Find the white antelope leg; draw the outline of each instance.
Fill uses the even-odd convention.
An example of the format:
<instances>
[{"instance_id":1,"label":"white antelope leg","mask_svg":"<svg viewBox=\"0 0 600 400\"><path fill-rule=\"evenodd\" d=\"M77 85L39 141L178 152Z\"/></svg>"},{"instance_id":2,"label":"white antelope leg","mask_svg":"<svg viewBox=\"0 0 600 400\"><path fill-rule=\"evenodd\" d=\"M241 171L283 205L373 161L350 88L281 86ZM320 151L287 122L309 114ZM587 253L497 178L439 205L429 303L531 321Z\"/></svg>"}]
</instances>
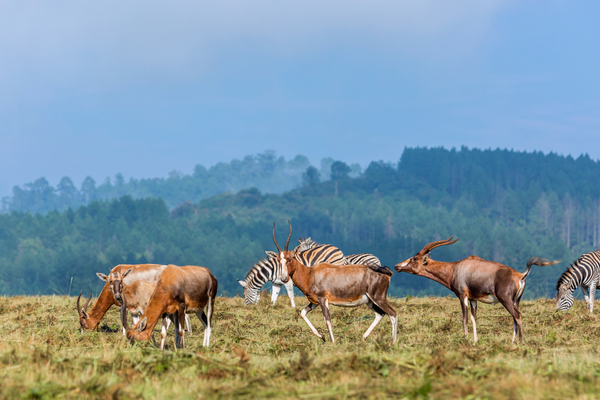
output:
<instances>
[{"instance_id":1,"label":"white antelope leg","mask_svg":"<svg viewBox=\"0 0 600 400\"><path fill-rule=\"evenodd\" d=\"M471 311L470 315L473 327L474 337L474 342L476 343L478 342L478 338L476 324L476 317L477 301L471 300L470 301Z\"/></svg>"},{"instance_id":2,"label":"white antelope leg","mask_svg":"<svg viewBox=\"0 0 600 400\"><path fill-rule=\"evenodd\" d=\"M321 303L321 307L324 315L325 322L327 326L330 335L331 343L335 343L334 335L333 334L329 311L329 303L327 299L325 299L325 301Z\"/></svg>"},{"instance_id":3,"label":"white antelope leg","mask_svg":"<svg viewBox=\"0 0 600 400\"><path fill-rule=\"evenodd\" d=\"M316 304L311 303L303 309L301 313L301 317L303 318L310 328L315 335L320 338L323 339L323 335L319 334L319 333L306 316L306 315L316 307Z\"/></svg>"},{"instance_id":4,"label":"white antelope leg","mask_svg":"<svg viewBox=\"0 0 600 400\"><path fill-rule=\"evenodd\" d=\"M291 279L285 284L284 284L287 293L291 303L292 308L296 308L294 297L294 285L292 280Z\"/></svg>"},{"instance_id":5,"label":"white antelope leg","mask_svg":"<svg viewBox=\"0 0 600 400\"><path fill-rule=\"evenodd\" d=\"M370 334L373 330L379 323L383 317L384 316L378 313L375 313L375 318L374 320L363 336L363 340L365 340ZM392 323L393 325L393 320Z\"/></svg>"},{"instance_id":6,"label":"white antelope leg","mask_svg":"<svg viewBox=\"0 0 600 400\"><path fill-rule=\"evenodd\" d=\"M163 320L161 328L161 334L160 349L164 351L165 339L166 341L167 330L171 322L170 318L168 316L164 318L163 319Z\"/></svg>"},{"instance_id":7,"label":"white antelope leg","mask_svg":"<svg viewBox=\"0 0 600 400\"><path fill-rule=\"evenodd\" d=\"M209 297L209 300L207 305L207 309L206 316L202 310L197 314L204 326L205 330L204 334L203 347L209 347L211 332L211 319L213 310L212 307L212 298Z\"/></svg>"},{"instance_id":8,"label":"white antelope leg","mask_svg":"<svg viewBox=\"0 0 600 400\"><path fill-rule=\"evenodd\" d=\"M393 340L392 344L396 344L395 343L397 339L397 332L398 320L397 316L395 317L389 315L390 320L392 324L392 336Z\"/></svg>"},{"instance_id":9,"label":"white antelope leg","mask_svg":"<svg viewBox=\"0 0 600 400\"><path fill-rule=\"evenodd\" d=\"M272 305L275 305L276 302L280 291L282 286L282 284L277 284L273 283L272 286L272 292L271 299Z\"/></svg>"},{"instance_id":10,"label":"white antelope leg","mask_svg":"<svg viewBox=\"0 0 600 400\"><path fill-rule=\"evenodd\" d=\"M190 317L188 314L186 314L185 319L185 321L187 328L188 333L192 333L192 329Z\"/></svg>"}]
</instances>

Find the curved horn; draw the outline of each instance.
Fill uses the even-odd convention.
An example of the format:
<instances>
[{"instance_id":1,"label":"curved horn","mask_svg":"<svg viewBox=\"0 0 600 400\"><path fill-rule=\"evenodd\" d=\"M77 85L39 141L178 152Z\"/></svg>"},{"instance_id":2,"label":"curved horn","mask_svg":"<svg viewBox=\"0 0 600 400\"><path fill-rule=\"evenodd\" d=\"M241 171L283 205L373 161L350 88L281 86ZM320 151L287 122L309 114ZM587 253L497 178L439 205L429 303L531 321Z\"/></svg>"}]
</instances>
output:
<instances>
[{"instance_id":1,"label":"curved horn","mask_svg":"<svg viewBox=\"0 0 600 400\"><path fill-rule=\"evenodd\" d=\"M90 291L90 295L88 299L82 309L83 309L84 312L87 308L92 297L92 288Z\"/></svg>"},{"instance_id":2,"label":"curved horn","mask_svg":"<svg viewBox=\"0 0 600 400\"><path fill-rule=\"evenodd\" d=\"M82 293L82 289L81 288L80 293L77 299L77 310L80 317L81 317L82 312L81 311L80 301Z\"/></svg>"},{"instance_id":3,"label":"curved horn","mask_svg":"<svg viewBox=\"0 0 600 400\"><path fill-rule=\"evenodd\" d=\"M277 242L275 235L275 222L273 222L273 239L276 246L280 254L282 252L280 247Z\"/></svg>"},{"instance_id":4,"label":"curved horn","mask_svg":"<svg viewBox=\"0 0 600 400\"><path fill-rule=\"evenodd\" d=\"M129 327L127 321L127 306L126 299L124 294L121 295L122 298L122 302L120 314L122 324L126 331L130 328Z\"/></svg>"},{"instance_id":5,"label":"curved horn","mask_svg":"<svg viewBox=\"0 0 600 400\"><path fill-rule=\"evenodd\" d=\"M423 255L429 252L433 249L440 246L449 245L454 243L458 241L459 240L458 238L453 241L451 241L454 236L453 234L449 239L432 242L426 245L419 253L419 254Z\"/></svg>"},{"instance_id":6,"label":"curved horn","mask_svg":"<svg viewBox=\"0 0 600 400\"><path fill-rule=\"evenodd\" d=\"M284 251L286 251L287 253L289 244L292 234L292 228L290 220L288 218L288 222L290 230L289 235L286 242L284 249Z\"/></svg>"}]
</instances>

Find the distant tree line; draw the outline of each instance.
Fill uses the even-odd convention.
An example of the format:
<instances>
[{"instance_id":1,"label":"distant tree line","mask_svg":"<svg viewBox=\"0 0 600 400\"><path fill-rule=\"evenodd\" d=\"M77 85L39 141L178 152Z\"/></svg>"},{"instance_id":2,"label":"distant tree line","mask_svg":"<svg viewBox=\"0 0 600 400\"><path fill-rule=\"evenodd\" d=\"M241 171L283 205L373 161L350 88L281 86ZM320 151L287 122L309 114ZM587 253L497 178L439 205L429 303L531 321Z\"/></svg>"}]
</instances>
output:
<instances>
[{"instance_id":1,"label":"distant tree line","mask_svg":"<svg viewBox=\"0 0 600 400\"><path fill-rule=\"evenodd\" d=\"M219 278L221 292L229 295L241 292L235 279L242 278L255 261L274 248L271 237L272 222L276 221L278 234L283 240L287 233L287 218L291 219L294 229L293 239L310 236L316 241L335 244L346 253L373 252L389 267L413 255L429 242L456 235L461 240L454 245L434 250L432 257L444 261L458 260L472 254L509 265L522 272L529 257L536 256L564 260L556 266L535 269L530 276L525 297L553 296L555 283L562 271L581 254L598 247L600 224L600 189L595 184L600 177L600 165L585 155L576 159L549 154L493 150L462 149L456 150L415 148L405 150L398 164L374 162L358 177L351 177L351 168L343 163L330 163L329 180L323 181L316 167L308 166L300 176L303 186L282 194L264 194L256 188L224 193L197 201L186 201L171 210L161 198L134 199L131 195L111 200L93 200L85 206L40 214L13 212L0 215L0 294L73 293L81 288L98 290L102 283L94 275L119 263L164 263L205 265ZM394 274L390 291L395 296L449 294L440 285L426 279L404 274Z\"/></svg>"},{"instance_id":2,"label":"distant tree line","mask_svg":"<svg viewBox=\"0 0 600 400\"><path fill-rule=\"evenodd\" d=\"M192 174L187 175L177 171L170 172L167 178L136 179L131 177L128 182L120 172L111 180L108 176L99 186L91 176L86 177L78 190L70 177L63 177L55 188L44 177L40 178L30 183L14 187L12 196L2 198L0 206L0 212L5 213L15 211L37 213L46 213L53 210L63 211L69 207L75 208L95 200L106 200L129 195L134 198L161 197L170 209L186 201L197 202L205 198L229 191L234 193L244 188L255 187L264 193L281 193L302 186L303 176L310 164L307 157L300 155L291 160L286 161L284 157L277 157L274 151L266 151L254 156L250 155L241 160L234 160L229 163L219 163L207 169L201 165L196 165ZM330 158L326 158L321 161L321 172L312 166L317 173L309 178L313 184L329 178L331 165L336 161ZM362 170L359 164L353 164L349 169L350 176L358 176Z\"/></svg>"}]
</instances>

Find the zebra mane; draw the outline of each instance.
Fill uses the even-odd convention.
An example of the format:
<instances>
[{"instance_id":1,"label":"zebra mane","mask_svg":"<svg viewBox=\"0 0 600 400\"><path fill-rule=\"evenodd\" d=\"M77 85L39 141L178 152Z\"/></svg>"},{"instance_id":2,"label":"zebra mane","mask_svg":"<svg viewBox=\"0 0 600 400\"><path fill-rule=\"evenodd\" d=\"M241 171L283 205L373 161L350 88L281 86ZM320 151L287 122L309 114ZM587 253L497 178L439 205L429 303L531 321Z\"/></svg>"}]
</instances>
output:
<instances>
[{"instance_id":1,"label":"zebra mane","mask_svg":"<svg viewBox=\"0 0 600 400\"><path fill-rule=\"evenodd\" d=\"M579 271L579 267L576 261L562 273L557 282L556 287L557 292L565 285L573 283L575 288L580 284L583 278L582 274Z\"/></svg>"}]
</instances>

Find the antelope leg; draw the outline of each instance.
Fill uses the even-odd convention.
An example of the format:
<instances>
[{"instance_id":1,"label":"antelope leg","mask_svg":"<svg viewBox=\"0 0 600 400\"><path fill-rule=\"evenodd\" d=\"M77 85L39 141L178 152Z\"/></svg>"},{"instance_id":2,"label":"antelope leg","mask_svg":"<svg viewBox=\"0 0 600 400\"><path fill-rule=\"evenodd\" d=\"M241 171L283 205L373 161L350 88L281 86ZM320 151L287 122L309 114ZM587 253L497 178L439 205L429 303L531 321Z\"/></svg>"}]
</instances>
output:
<instances>
[{"instance_id":1,"label":"antelope leg","mask_svg":"<svg viewBox=\"0 0 600 400\"><path fill-rule=\"evenodd\" d=\"M319 334L319 333L306 316L306 315L316 307L316 304L311 303L303 309L301 313L301 316L305 321L311 329L314 334L318 337L324 340L324 339L323 335Z\"/></svg>"}]
</instances>

